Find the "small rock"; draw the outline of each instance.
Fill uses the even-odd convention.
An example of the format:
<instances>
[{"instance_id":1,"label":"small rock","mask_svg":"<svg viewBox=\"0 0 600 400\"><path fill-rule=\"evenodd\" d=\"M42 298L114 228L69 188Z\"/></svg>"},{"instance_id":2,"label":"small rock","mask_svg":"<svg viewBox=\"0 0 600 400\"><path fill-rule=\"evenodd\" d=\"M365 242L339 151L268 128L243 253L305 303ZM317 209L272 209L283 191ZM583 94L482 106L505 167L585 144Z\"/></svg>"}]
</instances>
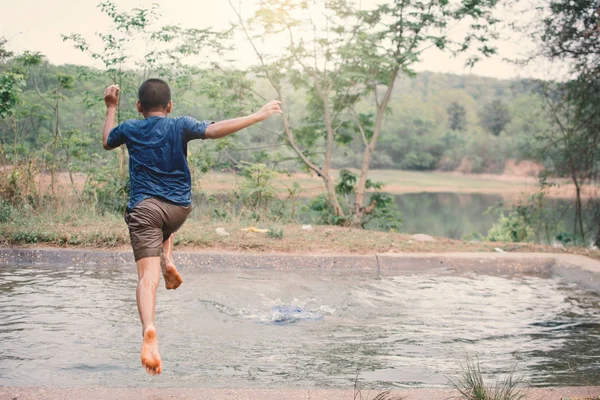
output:
<instances>
[{"instance_id":1,"label":"small rock","mask_svg":"<svg viewBox=\"0 0 600 400\"><path fill-rule=\"evenodd\" d=\"M302 228L300 229L305 230L312 230L312 225L308 224L309 225L302 225Z\"/></svg>"},{"instance_id":2,"label":"small rock","mask_svg":"<svg viewBox=\"0 0 600 400\"><path fill-rule=\"evenodd\" d=\"M504 249L498 248L493 249L497 252L502 253L506 252L503 250Z\"/></svg>"},{"instance_id":3,"label":"small rock","mask_svg":"<svg viewBox=\"0 0 600 400\"><path fill-rule=\"evenodd\" d=\"M412 235L411 238L418 242L435 242L436 240L432 237L428 235L424 234L414 234L416 235Z\"/></svg>"},{"instance_id":4,"label":"small rock","mask_svg":"<svg viewBox=\"0 0 600 400\"><path fill-rule=\"evenodd\" d=\"M554 241L552 244L553 249L554 248L557 248L564 249L565 247L563 243L558 241Z\"/></svg>"},{"instance_id":5,"label":"small rock","mask_svg":"<svg viewBox=\"0 0 600 400\"><path fill-rule=\"evenodd\" d=\"M224 228L218 227L220 228L216 228L215 232L216 232L218 236L229 236L229 234Z\"/></svg>"}]
</instances>

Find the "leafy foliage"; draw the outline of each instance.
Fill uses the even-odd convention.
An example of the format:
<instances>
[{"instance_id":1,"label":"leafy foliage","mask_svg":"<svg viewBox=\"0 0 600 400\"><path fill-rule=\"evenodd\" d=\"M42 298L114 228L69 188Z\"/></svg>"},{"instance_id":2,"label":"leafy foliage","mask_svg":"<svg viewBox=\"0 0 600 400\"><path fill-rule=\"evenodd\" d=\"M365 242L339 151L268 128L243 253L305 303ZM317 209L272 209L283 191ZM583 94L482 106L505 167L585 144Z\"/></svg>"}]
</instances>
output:
<instances>
[{"instance_id":1,"label":"leafy foliage","mask_svg":"<svg viewBox=\"0 0 600 400\"><path fill-rule=\"evenodd\" d=\"M456 102L452 102L447 108L448 118L448 129L455 131L465 131L467 122L466 117L466 111L465 107L461 105Z\"/></svg>"},{"instance_id":2,"label":"leafy foliage","mask_svg":"<svg viewBox=\"0 0 600 400\"><path fill-rule=\"evenodd\" d=\"M600 9L596 0L552 0L547 3L549 14L542 20L541 31L535 37L539 37L541 44L540 49L543 55L550 59L557 59L570 61L575 72L586 74L596 74L600 69Z\"/></svg>"},{"instance_id":3,"label":"leafy foliage","mask_svg":"<svg viewBox=\"0 0 600 400\"><path fill-rule=\"evenodd\" d=\"M487 235L487 240L494 242L524 242L533 237L535 233L532 227L527 222L524 217L514 212L512 212L507 215L502 214L497 222L492 226Z\"/></svg>"},{"instance_id":4,"label":"leafy foliage","mask_svg":"<svg viewBox=\"0 0 600 400\"><path fill-rule=\"evenodd\" d=\"M369 209L362 221L362 228L367 227L371 229L388 231L393 230L397 230L401 227L402 217L393 199L390 195L380 192L384 186L382 182L375 182L368 180L366 184L366 188L376 190L371 196L369 202ZM352 205L352 198L356 192L356 184L359 178L349 170L341 169L335 187L339 202L346 211ZM322 223L337 225L345 225L347 222L347 217L336 215L328 200L327 196L321 195L311 201L309 206L311 210L319 213L319 218Z\"/></svg>"},{"instance_id":5,"label":"leafy foliage","mask_svg":"<svg viewBox=\"0 0 600 400\"><path fill-rule=\"evenodd\" d=\"M481 125L487 130L495 136L499 136L500 134L510 122L512 117L508 108L502 101L503 100L496 99L485 105L479 115Z\"/></svg>"}]
</instances>

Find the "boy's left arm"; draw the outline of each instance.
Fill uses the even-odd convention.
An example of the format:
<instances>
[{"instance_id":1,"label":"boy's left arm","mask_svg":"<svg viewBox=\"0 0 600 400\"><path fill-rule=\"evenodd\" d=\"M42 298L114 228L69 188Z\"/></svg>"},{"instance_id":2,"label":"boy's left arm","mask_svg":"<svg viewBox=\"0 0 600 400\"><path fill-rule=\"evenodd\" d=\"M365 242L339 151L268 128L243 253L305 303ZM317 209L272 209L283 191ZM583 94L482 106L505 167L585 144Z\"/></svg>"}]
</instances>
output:
<instances>
[{"instance_id":1,"label":"boy's left arm","mask_svg":"<svg viewBox=\"0 0 600 400\"><path fill-rule=\"evenodd\" d=\"M281 102L276 100L273 100L263 106L261 110L256 113L243 117L216 122L208 126L205 132L205 137L209 139L218 139L234 133L250 126L254 124L265 120L274 113L282 113L280 106Z\"/></svg>"}]
</instances>

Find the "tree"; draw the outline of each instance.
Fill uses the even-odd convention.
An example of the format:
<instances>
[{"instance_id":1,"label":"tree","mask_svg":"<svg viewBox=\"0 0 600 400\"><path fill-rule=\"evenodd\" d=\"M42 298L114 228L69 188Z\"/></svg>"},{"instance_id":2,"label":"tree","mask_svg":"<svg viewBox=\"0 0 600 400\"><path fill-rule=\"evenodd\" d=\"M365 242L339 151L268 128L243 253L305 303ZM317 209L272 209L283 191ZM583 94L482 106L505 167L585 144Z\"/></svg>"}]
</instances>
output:
<instances>
[{"instance_id":1,"label":"tree","mask_svg":"<svg viewBox=\"0 0 600 400\"><path fill-rule=\"evenodd\" d=\"M84 37L76 33L63 35L63 41L71 41L75 48L85 53L102 64L103 68L102 73L108 78L110 83L119 85L121 89L117 109L117 124L137 116L134 105L137 95L137 89L142 82L152 75L166 79L176 86L178 95L182 96L191 86L194 75L198 75L199 67L190 67L184 64L184 58L199 54L201 50L220 55L224 48L222 41L229 36L229 32L215 32L211 30L191 29L185 30L178 26L171 25L160 27L156 26L160 17L158 4L153 4L148 8L135 8L128 12L119 10L112 0L104 0L98 4L99 9L111 19L112 25L108 31L97 33L102 43L102 49L93 49ZM118 154L119 177L123 201L126 201L128 180L126 168L127 156L126 148L123 144ZM142 57L136 57L134 49L141 41L145 46L145 51ZM90 95L97 100L95 104L101 100L101 92Z\"/></svg>"},{"instance_id":2,"label":"tree","mask_svg":"<svg viewBox=\"0 0 600 400\"><path fill-rule=\"evenodd\" d=\"M482 127L497 137L510 122L512 118L511 114L508 108L501 99L496 99L487 104L480 110L479 115L480 123Z\"/></svg>"},{"instance_id":3,"label":"tree","mask_svg":"<svg viewBox=\"0 0 600 400\"><path fill-rule=\"evenodd\" d=\"M6 50L5 46L8 41L4 38L0 38L0 120L11 118L14 135L13 149L14 155L12 161L15 165L18 161L18 138L17 119L15 112L23 86L25 88L28 75L28 67L37 65L42 61L42 56L38 53L33 53L26 51L22 54L17 56L12 52ZM0 152L4 155L4 150L0 148Z\"/></svg>"},{"instance_id":4,"label":"tree","mask_svg":"<svg viewBox=\"0 0 600 400\"><path fill-rule=\"evenodd\" d=\"M448 125L449 129L456 131L464 131L466 128L466 112L465 107L453 101L447 108L448 120Z\"/></svg>"},{"instance_id":5,"label":"tree","mask_svg":"<svg viewBox=\"0 0 600 400\"><path fill-rule=\"evenodd\" d=\"M537 137L544 145L546 153L553 163L553 173L557 175L569 175L575 187L575 206L576 214L573 232L585 240L586 230L593 230L596 244L600 245L600 215L594 208L598 205L597 196L590 199L593 220L589 222L590 228L586 229L583 217L582 190L585 185L597 182L599 173L600 154L600 8L595 0L538 0L535 8L538 12L530 29L524 29L538 45L530 58L541 57L567 65L568 70L563 83L541 83L546 103L546 109L553 123L552 129L538 133Z\"/></svg>"},{"instance_id":6,"label":"tree","mask_svg":"<svg viewBox=\"0 0 600 400\"><path fill-rule=\"evenodd\" d=\"M35 76L33 76L34 87L39 97L52 112L53 120L53 138L50 147L50 153L52 158L50 167L51 175L51 186L52 194L55 194L57 189L56 170L59 162L57 162L59 146L65 151L65 165L69 173L71 183L74 189L74 182L71 170L69 164L69 149L66 141L61 133L60 120L60 108L61 102L64 98L63 91L74 88L74 80L73 76L66 74L58 73L56 76L56 87L50 93L44 94L41 93ZM37 62L33 59L29 64L33 66L32 62Z\"/></svg>"},{"instance_id":7,"label":"tree","mask_svg":"<svg viewBox=\"0 0 600 400\"><path fill-rule=\"evenodd\" d=\"M544 149L545 154L553 161L552 173L561 176L569 176L575 188L575 216L573 232L585 241L587 228L583 219L583 212L582 193L584 186L591 184L597 179L599 171L600 147L600 93L600 82L596 80L592 82L576 80L560 84L544 84L547 110L552 120L551 130L538 133L538 139L543 141L546 145ZM597 226L591 228L597 231Z\"/></svg>"},{"instance_id":8,"label":"tree","mask_svg":"<svg viewBox=\"0 0 600 400\"><path fill-rule=\"evenodd\" d=\"M566 61L570 64L571 72L575 74L597 74L600 70L600 6L597 0L550 0L545 2L543 9L546 15L535 34L543 45L539 47L540 54L551 60L561 60Z\"/></svg>"},{"instance_id":9,"label":"tree","mask_svg":"<svg viewBox=\"0 0 600 400\"><path fill-rule=\"evenodd\" d=\"M361 226L366 214L375 208L375 198L368 207L364 203L369 170L395 83L403 74L414 75L413 67L428 48L432 47L453 52L464 52L477 45L477 55L470 56L469 63L475 63L480 55L494 54L494 49L487 43L494 37L489 28L498 21L490 14L498 0L475 0L458 3L437 0L423 1L400 0L383 4L369 10L359 9L354 2L343 0L334 0L319 4L304 2L261 0L254 19L244 22L240 11L229 2L237 13L242 29L257 54L260 64L255 71L268 79L280 100L284 100L286 83L292 82L297 87L305 88L308 96L308 117L304 119L304 126L297 129L290 124L289 111L284 112L283 121L286 141L294 150L303 164L324 180L328 201L339 221L345 224ZM358 136L363 145L361 168L354 190L354 205L345 211L339 203L331 173L331 161L336 143L347 141L351 133ZM274 35L287 35L288 44L283 54L273 54L257 48L256 37L266 40ZM457 41L451 40L449 34L452 24L461 21L469 24L468 34ZM325 143L324 156L321 164L309 149L321 140ZM356 106L361 101L372 103L369 112L358 112ZM322 22L316 23L314 15L321 16Z\"/></svg>"}]
</instances>

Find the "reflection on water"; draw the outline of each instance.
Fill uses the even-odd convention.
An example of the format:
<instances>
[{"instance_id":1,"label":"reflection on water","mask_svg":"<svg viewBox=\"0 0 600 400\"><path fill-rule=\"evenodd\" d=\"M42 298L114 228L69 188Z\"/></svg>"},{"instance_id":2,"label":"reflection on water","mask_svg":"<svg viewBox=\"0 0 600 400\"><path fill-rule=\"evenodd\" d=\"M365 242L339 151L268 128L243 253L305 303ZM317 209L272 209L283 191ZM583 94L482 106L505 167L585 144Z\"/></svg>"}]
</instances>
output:
<instances>
[{"instance_id":1,"label":"reflection on water","mask_svg":"<svg viewBox=\"0 0 600 400\"><path fill-rule=\"evenodd\" d=\"M499 195L481 194L447 193L414 193L410 194L394 195L395 201L403 215L402 232L411 233L423 233L436 236L461 239L474 233L486 234L498 218L498 214L493 212L485 213L489 208L503 203L503 197ZM549 209L554 209L562 215L571 204L569 200L557 200L553 199L547 202ZM572 212L567 212L565 216L565 226L572 226Z\"/></svg>"},{"instance_id":2,"label":"reflection on water","mask_svg":"<svg viewBox=\"0 0 600 400\"><path fill-rule=\"evenodd\" d=\"M0 385L97 386L136 386L351 388L357 369L368 387L410 386L415 387L445 386L458 370L458 363L467 355L478 356L482 366L491 374L501 373L515 366L533 386L582 385L600 382L600 298L561 281L532 276L505 277L478 275L431 274L379 276L370 273L245 271L205 272L183 269L184 285L177 291L158 290L157 321L165 372L158 378L149 378L138 364L141 335L135 302L136 275L133 269L104 267L40 268L0 268ZM294 320L280 323L282 316L294 316Z\"/></svg>"}]
</instances>

